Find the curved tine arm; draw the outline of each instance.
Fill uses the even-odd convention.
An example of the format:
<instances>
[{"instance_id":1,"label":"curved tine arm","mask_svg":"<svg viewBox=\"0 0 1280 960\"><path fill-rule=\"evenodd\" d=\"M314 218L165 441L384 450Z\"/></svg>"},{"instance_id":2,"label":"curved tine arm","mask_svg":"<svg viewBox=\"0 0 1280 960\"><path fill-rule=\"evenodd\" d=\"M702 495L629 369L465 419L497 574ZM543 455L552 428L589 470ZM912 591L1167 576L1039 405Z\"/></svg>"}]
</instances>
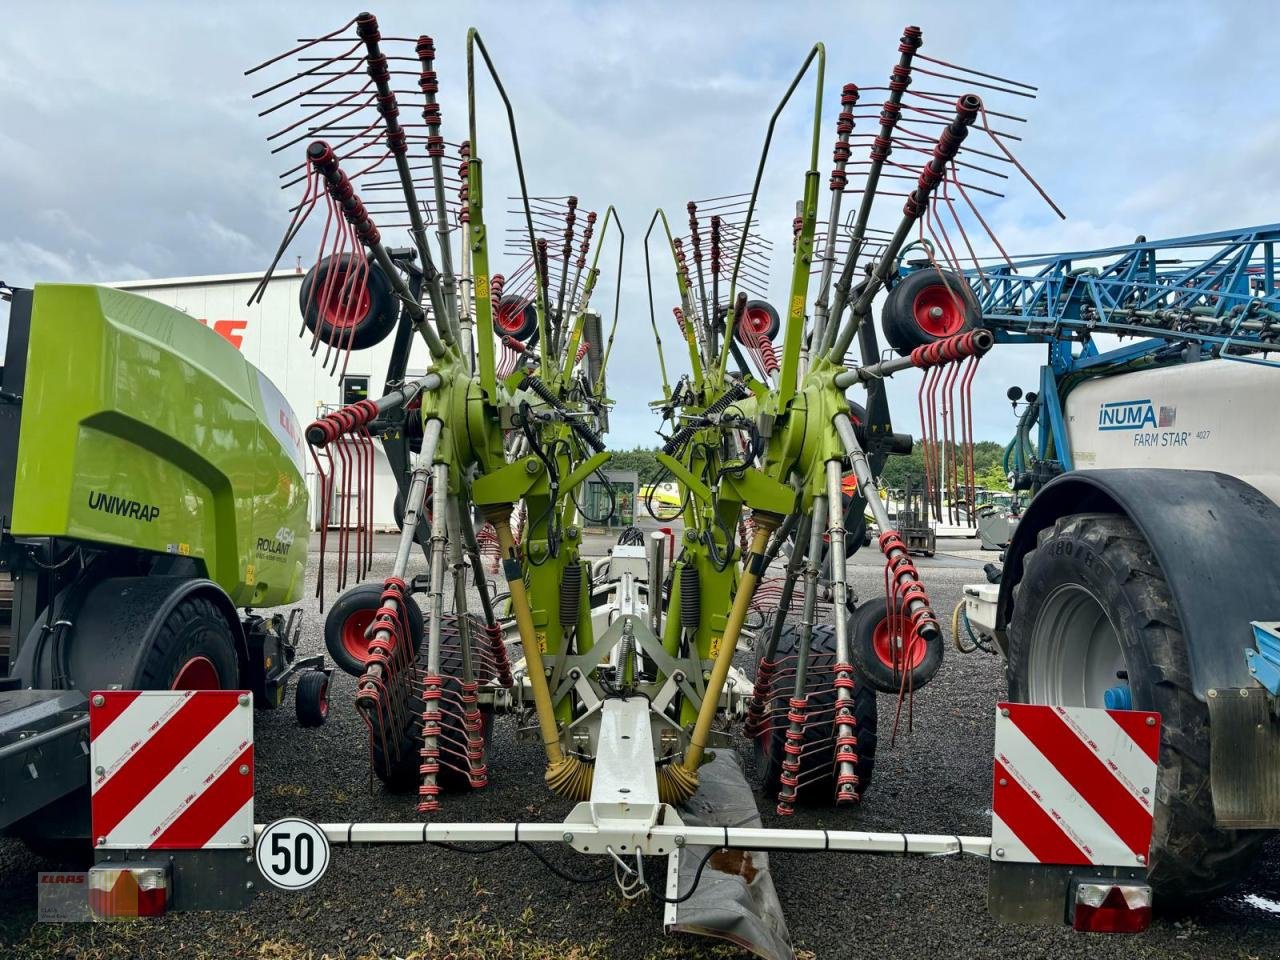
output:
<instances>
[{"instance_id":1,"label":"curved tine arm","mask_svg":"<svg viewBox=\"0 0 1280 960\"><path fill-rule=\"evenodd\" d=\"M662 208L657 208L645 237L646 268L648 272L648 240L654 225L658 219L662 220L668 243L668 248L672 255L676 267L675 274L682 309L688 309L688 290L680 270L678 259L675 255L674 239L665 212ZM683 336L689 351L691 371L695 382L701 386L704 380L704 369L693 331L692 318L686 317ZM652 287L650 286L651 319L653 311L652 300ZM657 329L655 320L654 324L655 336Z\"/></svg>"},{"instance_id":2,"label":"curved tine arm","mask_svg":"<svg viewBox=\"0 0 1280 960\"><path fill-rule=\"evenodd\" d=\"M671 395L670 387L666 371L661 342L656 319L654 301L652 277L648 242L653 229L662 211L659 209L654 212L644 237L644 256L649 309L652 330L654 335L662 378L663 394L664 400L669 400Z\"/></svg>"},{"instance_id":3,"label":"curved tine arm","mask_svg":"<svg viewBox=\"0 0 1280 960\"><path fill-rule=\"evenodd\" d=\"M606 372L619 318L622 273L625 245L625 233L615 209L611 204L606 213L606 224L611 213L619 234L618 262L615 289L614 315L601 363L597 384L593 385L595 394L599 395L603 393ZM658 357L663 381L664 393L668 393L666 373L660 343L658 343ZM600 251L597 247L597 257Z\"/></svg>"},{"instance_id":4,"label":"curved tine arm","mask_svg":"<svg viewBox=\"0 0 1280 960\"><path fill-rule=\"evenodd\" d=\"M810 168L815 178L818 164L822 96L826 57L824 45L819 42L812 47L771 116L762 148L744 224L739 236L727 302L731 304L735 302L737 284L747 237L754 214L761 182L777 120L812 63L817 59L818 69L815 96ZM731 335L727 335L719 356L718 379L723 382L727 365ZM788 331L793 321L793 311L788 309ZM799 322L803 322L804 312L801 306ZM794 373L799 357L791 368ZM792 337L787 335L786 342L790 344ZM795 338L798 352L799 335ZM787 387L784 383L781 388L786 391ZM812 232L812 224L807 227Z\"/></svg>"},{"instance_id":5,"label":"curved tine arm","mask_svg":"<svg viewBox=\"0 0 1280 960\"><path fill-rule=\"evenodd\" d=\"M467 83L469 132L472 170L476 175L472 180L472 189L478 192L479 157L477 131L474 52L478 49L506 111L513 149L531 255L536 250L535 235L526 180L513 109L512 105L489 54L477 29L472 26L467 33ZM546 306L539 282L536 287L540 355L542 369L546 369L549 359L547 351ZM492 346L486 352L492 361ZM478 197L472 200L478 205ZM487 281L484 292L487 297ZM477 298L481 294L477 287Z\"/></svg>"}]
</instances>

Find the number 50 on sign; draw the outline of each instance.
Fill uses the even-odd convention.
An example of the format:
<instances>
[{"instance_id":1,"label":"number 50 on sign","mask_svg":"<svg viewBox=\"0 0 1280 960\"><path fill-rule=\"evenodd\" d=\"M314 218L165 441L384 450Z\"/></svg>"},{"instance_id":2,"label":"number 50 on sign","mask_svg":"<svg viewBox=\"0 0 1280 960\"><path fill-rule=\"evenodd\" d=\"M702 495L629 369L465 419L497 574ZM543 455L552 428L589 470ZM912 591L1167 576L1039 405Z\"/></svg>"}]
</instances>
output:
<instances>
[{"instance_id":1,"label":"number 50 on sign","mask_svg":"<svg viewBox=\"0 0 1280 960\"><path fill-rule=\"evenodd\" d=\"M316 883L324 874L329 862L330 850L327 838L318 825L302 818L284 818L269 824L259 836L255 850L258 868L267 881L278 888L294 891L304 889Z\"/></svg>"}]
</instances>

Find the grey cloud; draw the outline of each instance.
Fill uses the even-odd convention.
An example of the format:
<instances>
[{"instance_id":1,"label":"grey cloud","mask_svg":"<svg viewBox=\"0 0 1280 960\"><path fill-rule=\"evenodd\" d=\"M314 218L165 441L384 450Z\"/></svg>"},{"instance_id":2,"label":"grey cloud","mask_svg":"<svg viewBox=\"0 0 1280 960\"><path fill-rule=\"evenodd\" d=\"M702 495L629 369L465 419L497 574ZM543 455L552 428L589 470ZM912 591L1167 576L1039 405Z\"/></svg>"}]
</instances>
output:
<instances>
[{"instance_id":1,"label":"grey cloud","mask_svg":"<svg viewBox=\"0 0 1280 960\"><path fill-rule=\"evenodd\" d=\"M1061 225L1025 186L990 207L990 220L1012 251L1040 252L1273 220L1277 195L1257 172L1269 168L1279 138L1268 66L1280 28L1242 3L1162 3L1158 17L1140 4L906 3L887 5L726 3L567 3L384 5L379 11L388 33L436 37L446 136L461 140L465 118L463 37L470 20L480 26L515 102L530 188L541 194L577 193L589 209L617 204L628 235L622 310L611 366L614 443L649 442L656 422L643 403L660 394L645 292L641 236L654 207L663 205L679 225L686 200L748 189L768 114L811 43L823 35L830 45L820 169L825 183L837 89L843 83L884 84L903 23L920 23L931 54L1040 84L1019 155L1073 217ZM273 251L296 195L278 190L279 157L270 157L263 138L273 125L248 98L256 83L241 71L313 31L334 28L357 11L355 4L63 4L27 7L0 35L0 148L7 180L0 237L0 278L17 283L234 272L261 269ZM811 87L803 85L780 124L761 200L761 219L775 246L772 297L784 299L793 206L802 186ZM978 437L1007 438L1013 428L1003 389L1033 384L1041 350L1002 348L985 360L977 388ZM479 138L492 210L516 187L503 115L483 82ZM665 254L654 247L656 309L672 376L684 368L670 311L675 295ZM892 387L900 428L912 428L916 384L909 376ZM609 315L613 296L612 251L605 251L596 303ZM491 230L509 225L495 214Z\"/></svg>"}]
</instances>

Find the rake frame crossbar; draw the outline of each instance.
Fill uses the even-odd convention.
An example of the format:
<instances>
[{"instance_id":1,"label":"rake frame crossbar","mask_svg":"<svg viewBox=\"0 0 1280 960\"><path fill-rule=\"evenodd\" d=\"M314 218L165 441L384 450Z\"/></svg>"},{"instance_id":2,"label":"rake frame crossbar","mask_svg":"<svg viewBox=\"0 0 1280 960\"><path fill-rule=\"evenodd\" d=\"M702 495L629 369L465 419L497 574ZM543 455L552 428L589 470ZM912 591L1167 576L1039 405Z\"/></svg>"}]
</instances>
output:
<instances>
[{"instance_id":1,"label":"rake frame crossbar","mask_svg":"<svg viewBox=\"0 0 1280 960\"><path fill-rule=\"evenodd\" d=\"M573 812L564 822L506 823L318 823L331 844L502 843L561 843L580 853L609 856L609 850L647 855L669 854L687 845L729 849L783 851L829 851L888 855L953 856L968 855L991 859L992 838L975 836L830 830L685 826L671 806L663 804L663 825L647 826L648 818L636 818L634 830L617 823L599 825L575 821ZM260 835L267 825L257 823L254 836Z\"/></svg>"}]
</instances>

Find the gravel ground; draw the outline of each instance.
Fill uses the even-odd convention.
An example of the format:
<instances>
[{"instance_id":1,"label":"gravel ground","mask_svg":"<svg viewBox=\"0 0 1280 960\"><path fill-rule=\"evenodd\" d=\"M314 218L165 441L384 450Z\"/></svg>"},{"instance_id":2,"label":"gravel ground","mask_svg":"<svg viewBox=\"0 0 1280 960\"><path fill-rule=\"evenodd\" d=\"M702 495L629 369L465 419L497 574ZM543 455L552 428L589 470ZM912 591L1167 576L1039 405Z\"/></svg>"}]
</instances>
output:
<instances>
[{"instance_id":1,"label":"gravel ground","mask_svg":"<svg viewBox=\"0 0 1280 960\"><path fill-rule=\"evenodd\" d=\"M13 841L0 841L0 956L18 958L155 956L294 958L324 957L591 958L737 957L746 955L707 939L664 937L658 903L623 901L610 886L581 887L553 877L525 852L513 849L478 858L425 847L337 848L325 879L305 893L263 892L248 911L237 914L174 914L159 920L109 925L35 925L35 871L52 867ZM1160 918L1143 937L1080 936L1068 930L995 925L985 911L986 867L980 860L911 860L829 854L773 855L774 876L800 957L981 957L1280 958L1280 841L1272 841L1256 875L1240 894L1205 904L1189 915ZM781 822L763 802L765 825L974 834L990 832L992 706L1004 689L1002 662L982 653L960 656L949 646L939 678L915 697L914 728L889 747L893 700L881 697L881 744L874 784L861 806L851 811L808 810ZM289 709L257 716L258 822L289 814L320 820L415 820L410 800L369 788L364 727L350 706L354 679L336 674L331 721L320 730L300 730ZM542 783L543 757L537 745L514 743L514 722L505 716L496 722L488 788L474 796L447 798L442 820L561 819L569 805L549 795ZM945 550L919 565L939 611L951 611L964 584L980 577L981 561ZM867 597L880 590L881 567L860 553L850 567L853 585ZM322 650L321 618L312 601L304 630L303 653ZM552 850L551 857L570 869L585 870L570 854Z\"/></svg>"}]
</instances>

